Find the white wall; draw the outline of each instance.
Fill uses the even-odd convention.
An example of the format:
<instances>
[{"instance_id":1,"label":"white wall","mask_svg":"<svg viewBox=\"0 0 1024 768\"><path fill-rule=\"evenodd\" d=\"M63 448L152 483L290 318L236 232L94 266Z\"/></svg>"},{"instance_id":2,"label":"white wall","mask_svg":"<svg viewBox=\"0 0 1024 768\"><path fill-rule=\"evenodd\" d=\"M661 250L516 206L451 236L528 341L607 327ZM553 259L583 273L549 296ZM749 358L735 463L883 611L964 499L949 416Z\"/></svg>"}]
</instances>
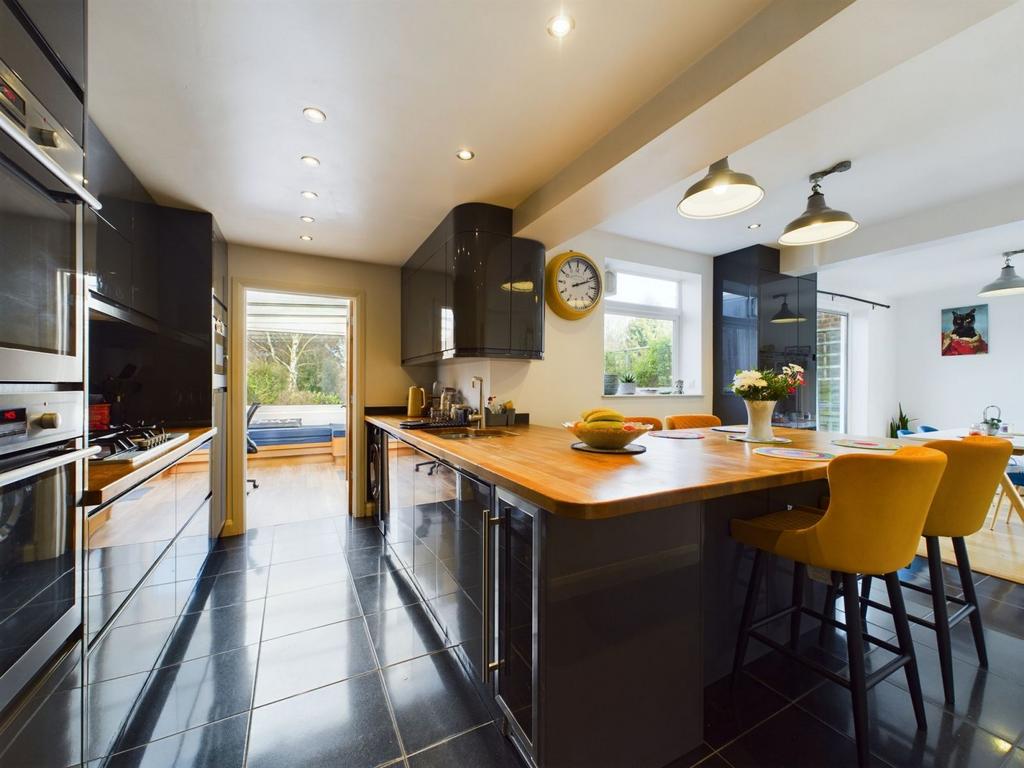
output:
<instances>
[{"instance_id":1,"label":"white wall","mask_svg":"<svg viewBox=\"0 0 1024 768\"><path fill-rule=\"evenodd\" d=\"M1024 427L1024 295L981 299L976 295L977 287L972 285L900 299L894 307L895 332L891 340L897 351L895 357L894 396L911 416L919 419L914 426L924 423L943 428L963 427L980 420L985 406L995 403L1002 408L1003 418L1021 431ZM989 308L989 353L985 355L942 357L940 353L940 310L945 308L986 304Z\"/></svg>"},{"instance_id":2,"label":"white wall","mask_svg":"<svg viewBox=\"0 0 1024 768\"><path fill-rule=\"evenodd\" d=\"M549 250L548 259L569 249L588 254L603 268L605 260L610 258L695 273L701 276L700 348L701 372L699 378L700 394L679 397L669 396L622 398L603 398L602 391L604 366L603 345L603 307L579 321L563 320L547 308L545 320L545 358L540 361L510 361L492 360L446 361L438 366L438 380L443 384L457 387L475 408L477 393L469 387L473 375L483 376L485 397L493 393L503 401L512 399L520 412L530 412L531 423L553 425L576 419L582 410L603 405L621 410L629 415L663 416L686 412L711 412L712 368L712 286L713 258L656 245L592 229ZM684 379L697 378L684 373Z\"/></svg>"}]
</instances>

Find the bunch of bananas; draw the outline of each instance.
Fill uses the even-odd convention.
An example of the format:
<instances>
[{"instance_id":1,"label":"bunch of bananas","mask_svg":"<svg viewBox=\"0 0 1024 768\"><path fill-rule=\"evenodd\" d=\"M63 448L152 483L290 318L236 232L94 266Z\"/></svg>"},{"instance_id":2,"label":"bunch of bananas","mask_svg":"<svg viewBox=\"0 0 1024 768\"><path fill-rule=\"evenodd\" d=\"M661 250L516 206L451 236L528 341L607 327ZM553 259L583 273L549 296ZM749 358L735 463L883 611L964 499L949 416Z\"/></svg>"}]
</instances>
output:
<instances>
[{"instance_id":1,"label":"bunch of bananas","mask_svg":"<svg viewBox=\"0 0 1024 768\"><path fill-rule=\"evenodd\" d=\"M612 409L604 408L596 408L585 412L581 415L581 419L589 429L597 429L618 430L623 429L625 418L621 413Z\"/></svg>"}]
</instances>

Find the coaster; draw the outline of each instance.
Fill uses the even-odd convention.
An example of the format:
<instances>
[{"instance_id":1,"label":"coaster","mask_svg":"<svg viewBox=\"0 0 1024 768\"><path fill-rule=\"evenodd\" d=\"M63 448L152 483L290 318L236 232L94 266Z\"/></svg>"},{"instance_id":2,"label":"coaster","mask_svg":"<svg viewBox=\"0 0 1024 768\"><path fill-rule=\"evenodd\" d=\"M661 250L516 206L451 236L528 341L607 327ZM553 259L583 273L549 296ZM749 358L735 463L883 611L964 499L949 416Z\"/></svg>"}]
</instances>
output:
<instances>
[{"instance_id":1,"label":"coaster","mask_svg":"<svg viewBox=\"0 0 1024 768\"><path fill-rule=\"evenodd\" d=\"M899 444L886 443L870 440L850 438L833 439L832 443L838 446L852 448L858 448L870 450L893 451L900 449Z\"/></svg>"},{"instance_id":2,"label":"coaster","mask_svg":"<svg viewBox=\"0 0 1024 768\"><path fill-rule=\"evenodd\" d=\"M693 439L704 439L704 435L699 433L684 431L686 430L658 430L647 433L648 436L661 438L690 440Z\"/></svg>"},{"instance_id":3,"label":"coaster","mask_svg":"<svg viewBox=\"0 0 1024 768\"><path fill-rule=\"evenodd\" d=\"M744 435L730 435L728 439L734 441L759 444L787 444L792 442L792 439L778 436L774 437L770 440L756 440L748 438Z\"/></svg>"},{"instance_id":4,"label":"coaster","mask_svg":"<svg viewBox=\"0 0 1024 768\"><path fill-rule=\"evenodd\" d=\"M742 434L746 432L747 428L741 425L742 426L718 426L709 428L713 431L728 433L737 433Z\"/></svg>"},{"instance_id":5,"label":"coaster","mask_svg":"<svg viewBox=\"0 0 1024 768\"><path fill-rule=\"evenodd\" d=\"M816 461L827 461L835 458L835 454L820 451L816 451L788 448L772 448L760 448L754 449L754 453L760 455L778 458L783 458L793 460Z\"/></svg>"},{"instance_id":6,"label":"coaster","mask_svg":"<svg viewBox=\"0 0 1024 768\"><path fill-rule=\"evenodd\" d=\"M571 448L579 451L603 454L613 454L628 455L641 454L647 451L646 446L641 445L631 444L619 449L604 449L591 447L581 441L571 444Z\"/></svg>"}]
</instances>

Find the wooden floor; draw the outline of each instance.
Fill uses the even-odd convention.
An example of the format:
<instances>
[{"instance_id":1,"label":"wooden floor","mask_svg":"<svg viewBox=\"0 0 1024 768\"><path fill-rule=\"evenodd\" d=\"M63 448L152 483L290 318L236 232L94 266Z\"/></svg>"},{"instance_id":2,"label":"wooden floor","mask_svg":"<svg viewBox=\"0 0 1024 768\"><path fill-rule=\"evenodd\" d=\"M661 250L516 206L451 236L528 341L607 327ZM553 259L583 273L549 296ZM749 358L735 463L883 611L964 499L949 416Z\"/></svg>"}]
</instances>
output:
<instances>
[{"instance_id":1,"label":"wooden floor","mask_svg":"<svg viewBox=\"0 0 1024 768\"><path fill-rule=\"evenodd\" d=\"M249 463L248 477L257 481L259 488L253 491L250 484L246 507L246 522L249 529L345 514L347 510L347 494L344 461L336 465L333 460L312 462L303 460L304 457L254 460Z\"/></svg>"},{"instance_id":2,"label":"wooden floor","mask_svg":"<svg viewBox=\"0 0 1024 768\"><path fill-rule=\"evenodd\" d=\"M1015 512L1011 512L1009 524L1006 520L1009 504L1005 499L998 513L994 529L988 530L993 520L991 511L980 532L966 538L968 552L973 570L1019 583L1024 583L1024 522ZM943 561L953 564L955 560L950 539L940 539ZM926 554L923 539L918 554Z\"/></svg>"}]
</instances>

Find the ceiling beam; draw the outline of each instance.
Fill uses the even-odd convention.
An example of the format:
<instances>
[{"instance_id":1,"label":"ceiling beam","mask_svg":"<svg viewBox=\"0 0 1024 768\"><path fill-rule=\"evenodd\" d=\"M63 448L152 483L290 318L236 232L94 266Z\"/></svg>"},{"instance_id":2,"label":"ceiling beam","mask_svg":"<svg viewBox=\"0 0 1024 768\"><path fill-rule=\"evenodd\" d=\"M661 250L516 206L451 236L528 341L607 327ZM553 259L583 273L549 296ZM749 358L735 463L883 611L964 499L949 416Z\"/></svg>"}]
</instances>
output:
<instances>
[{"instance_id":1,"label":"ceiling beam","mask_svg":"<svg viewBox=\"0 0 1024 768\"><path fill-rule=\"evenodd\" d=\"M776 0L732 36L673 81L668 86L514 209L514 229L517 235L537 239L552 247L702 170L712 162L746 146L1011 4L1012 0L979 0L969 3L916 0Z\"/></svg>"}]
</instances>

